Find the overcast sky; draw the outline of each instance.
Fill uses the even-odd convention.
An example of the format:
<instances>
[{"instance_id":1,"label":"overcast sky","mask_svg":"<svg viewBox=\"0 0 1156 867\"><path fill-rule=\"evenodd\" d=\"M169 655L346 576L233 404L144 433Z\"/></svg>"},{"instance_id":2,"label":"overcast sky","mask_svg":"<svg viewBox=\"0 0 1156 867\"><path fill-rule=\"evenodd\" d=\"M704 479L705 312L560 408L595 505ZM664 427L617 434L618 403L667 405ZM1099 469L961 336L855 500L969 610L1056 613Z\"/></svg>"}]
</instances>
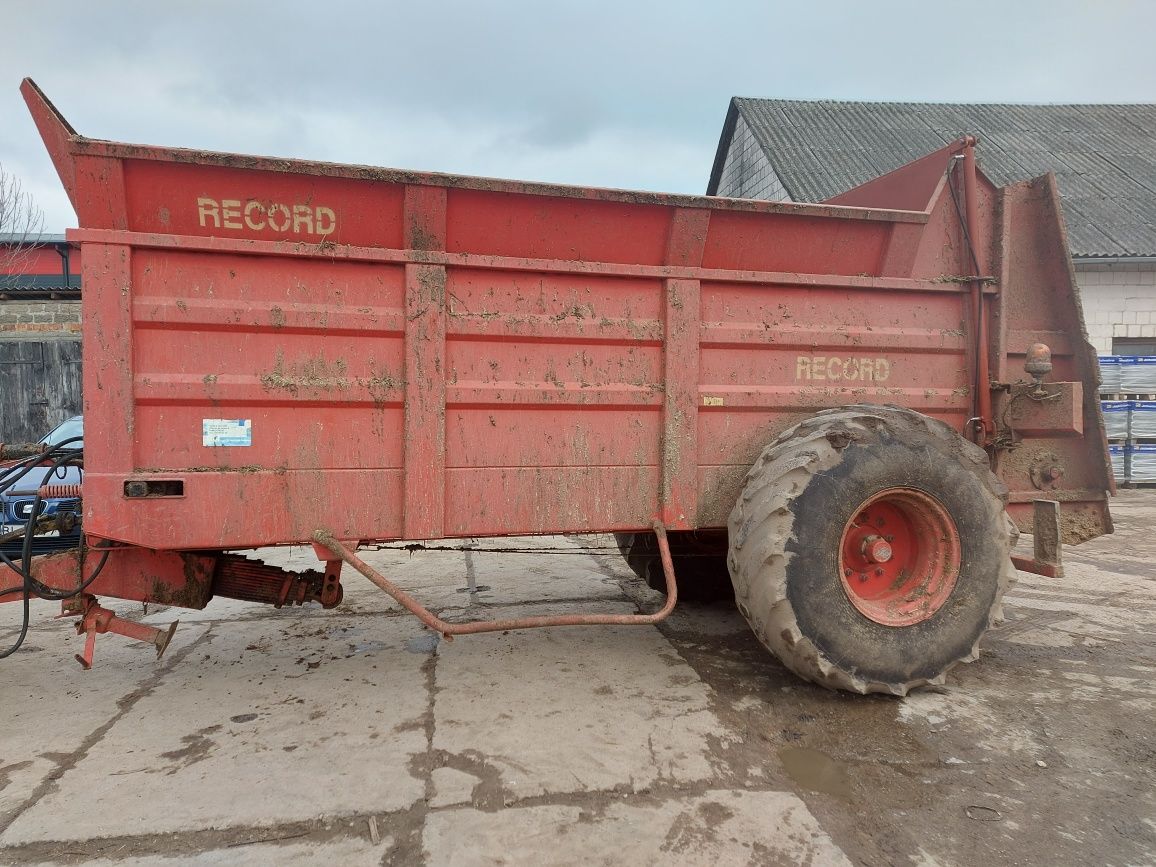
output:
<instances>
[{"instance_id":1,"label":"overcast sky","mask_svg":"<svg viewBox=\"0 0 1156 867\"><path fill-rule=\"evenodd\" d=\"M51 233L76 224L72 212L17 90L21 78L31 75L83 135L127 141L557 182L693 193L704 192L729 97L922 101L1049 102L1156 102L1156 3L1151 0L1007 0L972 2L857 0L791 2L603 2L520 2L295 2L129 2L123 0L41 3L0 1L0 163L36 195Z\"/></svg>"}]
</instances>

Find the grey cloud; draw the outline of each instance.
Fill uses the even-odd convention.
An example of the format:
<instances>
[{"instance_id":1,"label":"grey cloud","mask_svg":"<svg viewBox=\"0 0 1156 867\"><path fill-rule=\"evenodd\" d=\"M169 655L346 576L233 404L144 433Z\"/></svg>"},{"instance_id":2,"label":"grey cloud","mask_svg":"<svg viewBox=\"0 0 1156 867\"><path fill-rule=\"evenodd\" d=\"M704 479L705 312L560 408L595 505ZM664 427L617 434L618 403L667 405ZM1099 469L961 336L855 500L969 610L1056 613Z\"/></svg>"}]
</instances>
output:
<instances>
[{"instance_id":1,"label":"grey cloud","mask_svg":"<svg viewBox=\"0 0 1156 867\"><path fill-rule=\"evenodd\" d=\"M1156 71L1148 43L1156 24L1156 4L1120 0L941 3L846 0L824 3L734 2L551 2L522 0L358 3L340 0L263 4L207 0L164 4L108 0L41 10L28 5L12 16L0 64L0 159L38 191L54 229L74 220L15 88L23 75L33 75L83 134L125 140L579 183L702 192L730 96L951 101L1152 101L1156 96Z\"/></svg>"}]
</instances>

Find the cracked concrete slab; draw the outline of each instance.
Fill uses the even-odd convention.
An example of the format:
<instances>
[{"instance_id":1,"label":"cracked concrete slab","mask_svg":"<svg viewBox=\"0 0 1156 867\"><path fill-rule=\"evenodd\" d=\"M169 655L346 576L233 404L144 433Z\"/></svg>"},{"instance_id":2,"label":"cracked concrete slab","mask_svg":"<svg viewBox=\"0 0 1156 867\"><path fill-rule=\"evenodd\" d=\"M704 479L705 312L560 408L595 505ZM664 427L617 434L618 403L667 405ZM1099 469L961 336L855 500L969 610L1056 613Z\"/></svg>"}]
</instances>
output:
<instances>
[{"instance_id":1,"label":"cracked concrete slab","mask_svg":"<svg viewBox=\"0 0 1156 867\"><path fill-rule=\"evenodd\" d=\"M104 727L112 724L138 699L143 688L204 635L204 627L178 630L160 667L153 653L145 651L142 644L116 640L99 643L98 665L84 673L72 655L82 650L83 640L75 634L71 621L47 620L31 631L22 651L4 661L2 699L4 726L0 730L0 829L6 827L31 799L39 796L52 777L78 761ZM3 606L10 612L19 609L18 605ZM53 611L59 611L59 603L50 603Z\"/></svg>"},{"instance_id":2,"label":"cracked concrete slab","mask_svg":"<svg viewBox=\"0 0 1156 867\"><path fill-rule=\"evenodd\" d=\"M208 849L202 852L160 856L156 855L93 859L83 862L90 867L256 867L273 864L283 867L311 867L318 864L337 865L344 867L375 867L393 842L391 838L385 838L376 845L367 840L345 838L318 842L269 842ZM60 867L77 862L70 860L30 862L29 867Z\"/></svg>"},{"instance_id":3,"label":"cracked concrete slab","mask_svg":"<svg viewBox=\"0 0 1156 867\"><path fill-rule=\"evenodd\" d=\"M69 621L37 620L26 650L3 663L0 705L14 719L0 734L0 827L17 818L0 842L0 863L22 865L102 859L108 864L419 863L840 863L840 848L856 863L1004 863L1035 859L1049 864L1150 863L1156 853L1156 768L1152 763L1156 617L1156 496L1126 491L1113 504L1118 533L1066 552L1068 574L1060 581L1021 574L1006 606L1008 621L985 638L980 662L952 670L945 687L919 691L904 700L835 694L798 680L766 653L731 605L685 606L659 627L559 629L441 641L359 577L350 575L342 608L271 608L219 599L203 613L152 609L151 622L185 621L160 665L145 646L104 635L92 673L73 668ZM659 602L596 537L517 540L540 554L377 551L383 569L451 619L658 606ZM19 606L0 606L0 634L19 628ZM127 617L142 617L139 603L110 603ZM316 566L311 549L296 549L300 569ZM472 570L474 583L501 591L461 592ZM369 843L368 818L377 819L381 843ZM36 617L50 617L59 607L39 602Z\"/></svg>"},{"instance_id":4,"label":"cracked concrete slab","mask_svg":"<svg viewBox=\"0 0 1156 867\"><path fill-rule=\"evenodd\" d=\"M709 790L700 795L666 800L619 798L596 810L576 805L548 805L504 810L496 813L472 809L446 810L428 817L422 842L431 863L449 867L502 864L568 865L576 863L591 865L702 865L708 867L727 865L851 865L800 799L788 792Z\"/></svg>"},{"instance_id":5,"label":"cracked concrete slab","mask_svg":"<svg viewBox=\"0 0 1156 867\"><path fill-rule=\"evenodd\" d=\"M482 784L473 796L495 806L538 794L613 789L639 791L658 781L687 782L709 777L712 739L727 736L709 707L709 689L657 631L647 627L607 627L596 630L566 629L476 636L439 647L436 679L434 748L442 763L478 777Z\"/></svg>"},{"instance_id":6,"label":"cracked concrete slab","mask_svg":"<svg viewBox=\"0 0 1156 867\"><path fill-rule=\"evenodd\" d=\"M17 597L5 597L13 600L0 605L0 641L9 644L19 631L23 615L22 604ZM30 604L30 630L34 632L53 628L52 618L60 612L60 603L41 599L31 599ZM0 565L0 582L5 586L20 580L6 566Z\"/></svg>"},{"instance_id":7,"label":"cracked concrete slab","mask_svg":"<svg viewBox=\"0 0 1156 867\"><path fill-rule=\"evenodd\" d=\"M387 619L368 624L361 618L330 617L325 620L277 620L208 632L175 676L163 678L67 773L0 836L0 845L249 825L269 825L321 815L407 809L423 794L423 783L408 774L408 761L427 746L420 720L428 705L421 667L426 655L406 651L406 642L421 631L416 621Z\"/></svg>"},{"instance_id":8,"label":"cracked concrete slab","mask_svg":"<svg viewBox=\"0 0 1156 867\"><path fill-rule=\"evenodd\" d=\"M430 772L432 792L429 802L432 808L473 803L475 790L484 785L486 781L480 775L456 769L452 767L437 767ZM479 791L479 800L483 795Z\"/></svg>"},{"instance_id":9,"label":"cracked concrete slab","mask_svg":"<svg viewBox=\"0 0 1156 867\"><path fill-rule=\"evenodd\" d=\"M469 567L477 586L487 588L476 595L478 601L499 605L517 604L547 599L557 602L572 600L591 600L593 609L597 600L621 600L622 592L619 582L599 569L597 559L603 552L585 550L574 540L564 537L551 537L549 544L556 553L546 556L534 553L513 553L494 556L483 553L471 553L467 555ZM533 550L543 545L543 540L530 537L512 537L494 540L482 540L477 544L487 547ZM614 559L621 559L615 548Z\"/></svg>"}]
</instances>

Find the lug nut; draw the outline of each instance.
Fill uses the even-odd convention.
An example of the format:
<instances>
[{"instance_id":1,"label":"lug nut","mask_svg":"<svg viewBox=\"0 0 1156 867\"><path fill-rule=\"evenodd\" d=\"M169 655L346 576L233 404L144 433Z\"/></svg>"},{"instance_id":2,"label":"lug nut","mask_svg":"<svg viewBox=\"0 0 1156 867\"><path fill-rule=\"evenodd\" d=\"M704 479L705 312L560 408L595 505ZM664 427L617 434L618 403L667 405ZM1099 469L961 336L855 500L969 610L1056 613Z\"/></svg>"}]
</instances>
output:
<instances>
[{"instance_id":1,"label":"lug nut","mask_svg":"<svg viewBox=\"0 0 1156 867\"><path fill-rule=\"evenodd\" d=\"M884 574L884 570L881 568L876 568L875 573L876 576L881 576Z\"/></svg>"}]
</instances>

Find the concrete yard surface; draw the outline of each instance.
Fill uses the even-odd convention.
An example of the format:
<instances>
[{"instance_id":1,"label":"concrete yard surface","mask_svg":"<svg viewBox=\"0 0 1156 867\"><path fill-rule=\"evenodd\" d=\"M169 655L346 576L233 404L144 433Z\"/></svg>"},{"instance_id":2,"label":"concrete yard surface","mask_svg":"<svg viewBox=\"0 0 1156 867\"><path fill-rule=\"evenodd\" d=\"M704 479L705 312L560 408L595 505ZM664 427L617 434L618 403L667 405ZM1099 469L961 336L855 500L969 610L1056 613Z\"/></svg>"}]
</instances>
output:
<instances>
[{"instance_id":1,"label":"concrete yard surface","mask_svg":"<svg viewBox=\"0 0 1156 867\"><path fill-rule=\"evenodd\" d=\"M0 863L15 865L575 864L788 865L1156 864L1156 491L1124 491L1112 504L1118 532L1066 552L1067 575L1059 581L1022 573L1004 603L1007 620L984 640L980 661L953 670L946 687L921 690L904 699L836 694L796 679L763 650L731 603L681 608L659 627L562 628L439 639L357 574L348 574L342 606L281 609L217 599L200 613L109 602L123 615L156 624L183 621L165 657L113 635L98 638L95 669L84 673L72 658L81 643L53 604L37 601L26 646L0 665ZM436 542L463 551L368 551L365 559L449 620L595 610L622 613L657 608L661 600L633 577L607 536ZM293 569L314 566L310 548L263 550L252 555ZM8 645L19 630L20 605L0 606L0 643Z\"/></svg>"}]
</instances>

